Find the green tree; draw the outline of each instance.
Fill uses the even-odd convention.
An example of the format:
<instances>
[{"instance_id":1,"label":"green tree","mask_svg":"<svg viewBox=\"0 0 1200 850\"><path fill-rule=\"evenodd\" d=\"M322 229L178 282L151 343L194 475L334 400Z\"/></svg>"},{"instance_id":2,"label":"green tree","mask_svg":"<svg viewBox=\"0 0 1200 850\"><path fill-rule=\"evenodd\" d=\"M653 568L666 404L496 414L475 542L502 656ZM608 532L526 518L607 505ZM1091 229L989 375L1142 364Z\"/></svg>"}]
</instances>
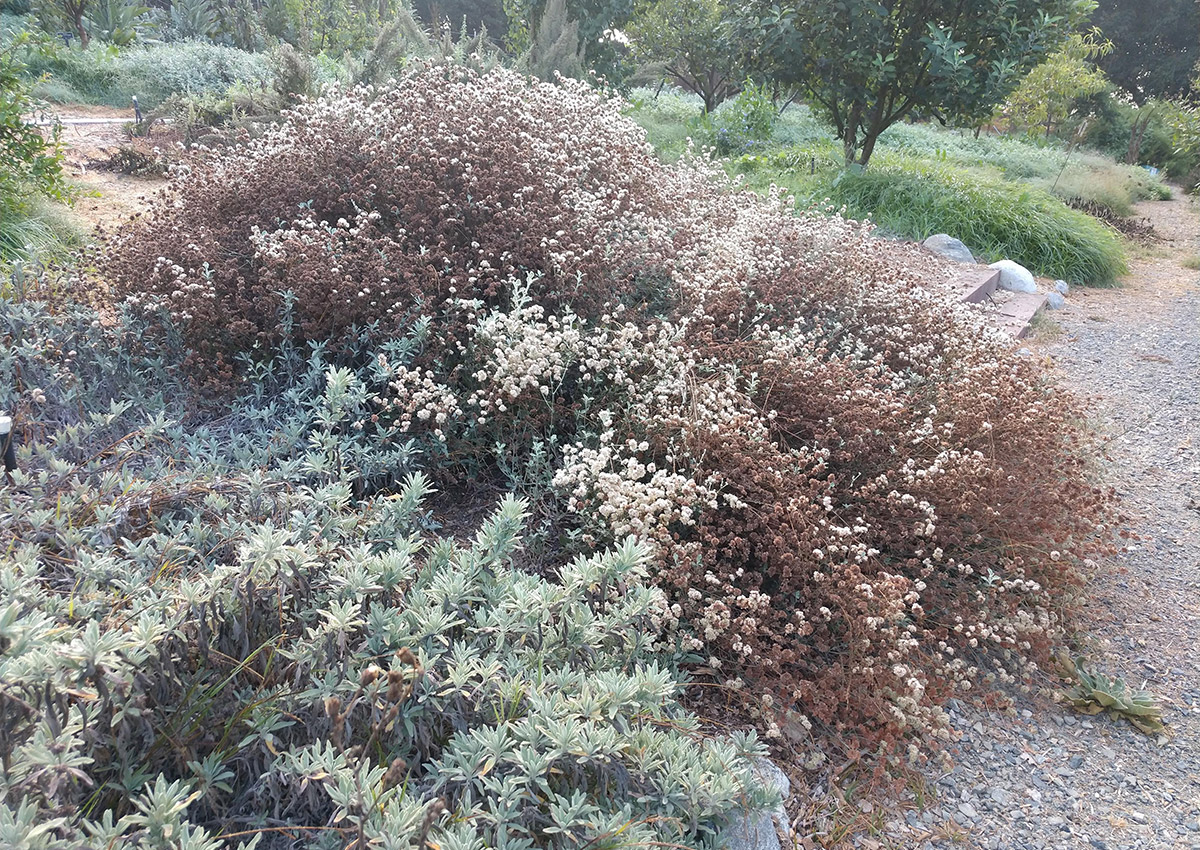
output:
<instances>
[{"instance_id":1,"label":"green tree","mask_svg":"<svg viewBox=\"0 0 1200 850\"><path fill-rule=\"evenodd\" d=\"M1003 113L1011 124L1043 128L1047 137L1068 117L1076 101L1104 92L1109 86L1106 76L1093 64L1093 60L1109 54L1113 48L1112 42L1103 39L1098 28L1088 32L1072 34L1061 48L1029 73L1004 104Z\"/></svg>"},{"instance_id":2,"label":"green tree","mask_svg":"<svg viewBox=\"0 0 1200 850\"><path fill-rule=\"evenodd\" d=\"M1196 0L1156 0L1152 5L1143 0L1100 0L1092 20L1114 43L1114 50L1099 63L1101 67L1115 83L1129 92L1138 104L1144 104L1154 98L1176 98L1189 94L1193 69L1200 57L1200 6Z\"/></svg>"},{"instance_id":3,"label":"green tree","mask_svg":"<svg viewBox=\"0 0 1200 850\"><path fill-rule=\"evenodd\" d=\"M945 121L977 122L983 119L1016 88L1024 76L1058 47L1095 6L1093 0L855 0L752 0L735 16L739 39L757 55L760 72L779 83L798 85L806 91L813 104L826 113L843 143L846 164L867 165L880 134L894 123L917 112Z\"/></svg>"},{"instance_id":4,"label":"green tree","mask_svg":"<svg viewBox=\"0 0 1200 850\"><path fill-rule=\"evenodd\" d=\"M502 37L508 29L508 21L502 0L414 0L413 8L425 25L432 29L438 29L444 21L448 21L453 31L458 34L465 24L466 33L473 34L485 31L492 37Z\"/></svg>"},{"instance_id":5,"label":"green tree","mask_svg":"<svg viewBox=\"0 0 1200 850\"><path fill-rule=\"evenodd\" d=\"M11 256L24 246L10 243L6 237L13 229L2 226L23 218L29 211L31 197L42 196L67 201L68 189L62 174L61 162L55 138L47 141L37 127L27 122L27 115L34 109L17 55L30 41L29 35L22 35L0 50L0 259Z\"/></svg>"},{"instance_id":6,"label":"green tree","mask_svg":"<svg viewBox=\"0 0 1200 850\"><path fill-rule=\"evenodd\" d=\"M629 28L637 60L649 64L661 64L668 78L677 85L700 96L708 113L724 99L739 92L744 76L737 49L730 41L725 27L726 7L722 0L661 0L642 9Z\"/></svg>"}]
</instances>

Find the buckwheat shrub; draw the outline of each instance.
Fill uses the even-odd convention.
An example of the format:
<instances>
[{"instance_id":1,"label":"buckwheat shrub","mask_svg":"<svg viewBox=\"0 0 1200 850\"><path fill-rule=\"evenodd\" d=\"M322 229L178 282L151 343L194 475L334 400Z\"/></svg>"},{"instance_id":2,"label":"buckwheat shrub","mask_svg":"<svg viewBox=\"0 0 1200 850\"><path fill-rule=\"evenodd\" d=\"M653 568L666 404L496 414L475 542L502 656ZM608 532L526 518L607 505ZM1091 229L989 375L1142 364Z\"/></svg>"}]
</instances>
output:
<instances>
[{"instance_id":1,"label":"buckwheat shrub","mask_svg":"<svg viewBox=\"0 0 1200 850\"><path fill-rule=\"evenodd\" d=\"M1080 408L965 306L950 305L938 292L946 273L828 210L798 211L785 193L759 199L725 179L719 165L693 153L674 166L658 163L639 129L600 95L576 83L545 84L499 69L483 74L441 65L420 71L388 89L365 89L303 106L260 143L204 162L180 178L151 214L118 234L103 265L133 307L164 310L203 363L219 362L286 339L339 346L362 335L379 340L421 326L421 342L378 362L379 389L371 421L415 441L434 480L465 490L527 464L559 550L586 555L634 535L650 546L650 575L668 597L660 616L666 642L694 653L729 682L743 682L768 734L805 733L814 723L884 751L905 740L926 746L945 734L940 702L985 680L1020 676L1044 656L1079 580L1077 568L1100 539L1107 496L1088 481ZM277 304L284 289L295 293L295 326L282 328Z\"/></svg>"},{"instance_id":2,"label":"buckwheat shrub","mask_svg":"<svg viewBox=\"0 0 1200 850\"><path fill-rule=\"evenodd\" d=\"M387 90L361 89L301 106L284 124L232 156L202 160L176 181L149 215L117 235L103 265L105 273L136 302L162 302L197 353L210 362L278 338L279 292L295 292L296 332L303 339L337 340L353 326L380 322L386 332L416 310L437 310L447 297L491 298L505 279L518 270L543 272L538 293L584 306L633 287L646 272L640 257L665 248L668 239L644 219L642 184L655 172L639 131L578 83L564 82L562 89L498 70L481 76L462 68L438 66Z\"/></svg>"}]
</instances>

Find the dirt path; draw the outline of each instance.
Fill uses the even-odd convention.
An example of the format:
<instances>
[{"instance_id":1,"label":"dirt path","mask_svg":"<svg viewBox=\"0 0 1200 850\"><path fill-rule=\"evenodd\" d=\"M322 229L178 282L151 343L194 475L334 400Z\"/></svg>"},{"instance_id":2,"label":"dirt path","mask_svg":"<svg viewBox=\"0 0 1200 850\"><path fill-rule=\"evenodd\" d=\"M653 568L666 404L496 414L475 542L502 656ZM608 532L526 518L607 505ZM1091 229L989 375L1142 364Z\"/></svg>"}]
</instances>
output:
<instances>
[{"instance_id":1,"label":"dirt path","mask_svg":"<svg viewBox=\"0 0 1200 850\"><path fill-rule=\"evenodd\" d=\"M1111 784L1099 782L1084 800L1120 821L1127 807L1142 806L1146 824L1133 820L1112 831L1109 846L1200 848L1200 451L1200 272L1182 265L1200 255L1200 209L1192 199L1181 196L1172 201L1140 204L1137 213L1150 219L1162 242L1133 259L1123 290L1073 292L1068 307L1055 317L1063 334L1040 347L1067 384L1096 399L1096 423L1106 441L1107 475L1122 497L1129 530L1138 536L1094 584L1096 655L1104 665L1164 698L1171 737L1163 746L1147 746L1146 739L1124 726L1106 729L1107 745L1118 752L1107 772L1121 765L1141 785L1110 796Z\"/></svg>"},{"instance_id":2,"label":"dirt path","mask_svg":"<svg viewBox=\"0 0 1200 850\"><path fill-rule=\"evenodd\" d=\"M166 182L158 177L137 177L109 170L105 164L119 148L132 144L124 125L119 123L98 124L65 124L60 131L68 177L85 192L72 208L83 230L91 230L99 226L109 230L146 208L149 197ZM70 118L112 118L131 119L130 110L81 105L61 107L56 111L61 121ZM154 140L138 140L138 147L152 151Z\"/></svg>"},{"instance_id":3,"label":"dirt path","mask_svg":"<svg viewBox=\"0 0 1200 850\"><path fill-rule=\"evenodd\" d=\"M1186 269L1181 262L1200 255L1200 208L1190 198L1142 205L1138 213L1150 218L1164 242L1131 262L1131 272L1122 290L1072 292L1068 307L1055 316L1062 335L1039 346L1068 384L1097 400L1097 425L1104 437L1111 481L1121 494L1131 530L1141 536L1119 560L1125 574L1109 572L1094 587L1109 615L1098 619L1096 634L1100 648L1118 658L1134 654L1128 672L1178 703L1200 699L1200 553L1200 271Z\"/></svg>"}]
</instances>

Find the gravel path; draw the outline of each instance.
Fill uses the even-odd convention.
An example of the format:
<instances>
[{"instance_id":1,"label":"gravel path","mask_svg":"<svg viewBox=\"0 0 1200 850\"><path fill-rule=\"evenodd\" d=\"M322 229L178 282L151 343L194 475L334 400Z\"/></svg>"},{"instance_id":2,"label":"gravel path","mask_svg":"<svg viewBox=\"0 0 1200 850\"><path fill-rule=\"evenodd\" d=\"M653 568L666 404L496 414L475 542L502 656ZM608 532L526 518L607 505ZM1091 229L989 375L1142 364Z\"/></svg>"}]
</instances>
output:
<instances>
[{"instance_id":1,"label":"gravel path","mask_svg":"<svg viewBox=\"0 0 1200 850\"><path fill-rule=\"evenodd\" d=\"M1088 656L1095 666L1163 697L1168 734L1152 738L1106 716L1085 718L1055 705L1045 693L1020 700L1014 714L989 713L974 706L952 704L952 719L964 737L951 751L956 768L936 780L936 797L923 811L916 806L890 821L880 835L858 837L861 847L974 847L992 850L1200 848L1200 272L1185 269L1181 262L1200 253L1200 212L1189 198L1140 205L1138 214L1150 218L1161 240L1131 261L1131 272L1122 290L1073 290L1066 305L1027 347L1067 384L1095 401L1095 422L1105 442L1105 476L1120 494L1128 530L1137 536L1102 571L1089 591L1093 607Z\"/></svg>"}]
</instances>

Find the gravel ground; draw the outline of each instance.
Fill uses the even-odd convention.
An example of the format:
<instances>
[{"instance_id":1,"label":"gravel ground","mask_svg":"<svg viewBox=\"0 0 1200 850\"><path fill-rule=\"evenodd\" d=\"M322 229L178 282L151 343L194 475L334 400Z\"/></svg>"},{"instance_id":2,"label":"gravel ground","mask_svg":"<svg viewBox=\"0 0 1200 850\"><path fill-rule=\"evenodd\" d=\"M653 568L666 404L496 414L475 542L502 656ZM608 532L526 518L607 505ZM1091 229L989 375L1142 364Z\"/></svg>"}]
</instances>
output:
<instances>
[{"instance_id":1,"label":"gravel ground","mask_svg":"<svg viewBox=\"0 0 1200 850\"><path fill-rule=\"evenodd\" d=\"M1200 272L1186 269L1181 262L1200 253L1200 213L1189 198L1140 205L1138 215L1149 217L1161 239L1135 256L1124 288L1117 290L1073 290L1064 309L1054 312L1028 346L1030 356L1040 357L1067 384L1094 401L1096 425L1104 439L1104 475L1121 496L1127 529L1137 537L1103 568L1089 590L1092 608L1087 655L1095 666L1161 696L1169 734L1148 738L1124 721L1080 716L1053 703L1045 693L1019 699L1015 713L990 713L971 705L951 703L951 718L963 737L950 751L956 765L950 773L931 779L932 802L895 814L881 833L857 837L861 847L974 847L992 850L1200 848Z\"/></svg>"}]
</instances>

